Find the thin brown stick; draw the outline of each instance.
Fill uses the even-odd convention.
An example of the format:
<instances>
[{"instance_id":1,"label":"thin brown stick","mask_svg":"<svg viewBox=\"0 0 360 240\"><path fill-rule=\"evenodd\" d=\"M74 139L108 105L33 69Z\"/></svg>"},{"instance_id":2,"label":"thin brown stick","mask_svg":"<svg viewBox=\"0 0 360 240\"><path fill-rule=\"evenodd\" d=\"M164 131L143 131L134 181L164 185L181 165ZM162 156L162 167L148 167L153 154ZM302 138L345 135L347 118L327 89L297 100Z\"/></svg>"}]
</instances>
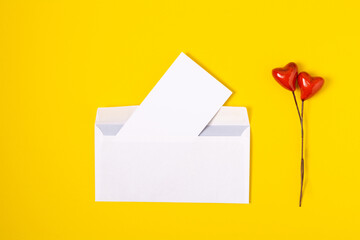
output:
<instances>
[{"instance_id":1,"label":"thin brown stick","mask_svg":"<svg viewBox=\"0 0 360 240\"><path fill-rule=\"evenodd\" d=\"M301 207L302 203L303 188L304 176L304 129L303 124L304 106L304 100L302 100L302 105L301 116L300 120L301 118L301 183L300 196L299 207Z\"/></svg>"},{"instance_id":2,"label":"thin brown stick","mask_svg":"<svg viewBox=\"0 0 360 240\"><path fill-rule=\"evenodd\" d=\"M294 91L292 91L293 96L297 110L300 121L301 124L301 118L302 118L300 114L300 112L296 98Z\"/></svg>"}]
</instances>

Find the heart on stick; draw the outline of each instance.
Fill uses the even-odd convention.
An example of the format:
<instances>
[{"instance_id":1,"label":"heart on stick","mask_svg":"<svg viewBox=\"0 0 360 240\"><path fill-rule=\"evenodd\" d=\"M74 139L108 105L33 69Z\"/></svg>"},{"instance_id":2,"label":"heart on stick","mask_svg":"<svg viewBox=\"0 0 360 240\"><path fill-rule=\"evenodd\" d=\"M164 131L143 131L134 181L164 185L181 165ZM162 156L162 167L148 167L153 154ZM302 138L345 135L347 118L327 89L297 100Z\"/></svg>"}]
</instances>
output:
<instances>
[{"instance_id":1,"label":"heart on stick","mask_svg":"<svg viewBox=\"0 0 360 240\"><path fill-rule=\"evenodd\" d=\"M295 91L296 87L296 81L298 70L297 66L295 63L291 62L284 67L282 68L276 68L272 70L272 74L275 80L282 86L286 89L291 91Z\"/></svg>"},{"instance_id":2,"label":"heart on stick","mask_svg":"<svg viewBox=\"0 0 360 240\"><path fill-rule=\"evenodd\" d=\"M305 72L301 72L298 76L298 84L300 88L301 94L301 100L307 100L320 90L324 83L324 79L320 77L313 77L309 75L309 74Z\"/></svg>"}]
</instances>

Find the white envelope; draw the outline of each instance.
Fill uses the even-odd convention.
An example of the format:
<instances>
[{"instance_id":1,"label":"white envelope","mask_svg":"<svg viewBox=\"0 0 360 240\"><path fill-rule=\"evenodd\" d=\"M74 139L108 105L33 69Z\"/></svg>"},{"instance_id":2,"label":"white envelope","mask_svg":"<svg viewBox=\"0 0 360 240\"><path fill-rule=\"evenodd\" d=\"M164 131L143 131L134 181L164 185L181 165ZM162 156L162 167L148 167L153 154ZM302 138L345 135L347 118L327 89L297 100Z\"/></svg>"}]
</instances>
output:
<instances>
[{"instance_id":1,"label":"white envelope","mask_svg":"<svg viewBox=\"0 0 360 240\"><path fill-rule=\"evenodd\" d=\"M249 203L249 164L250 142L250 127L246 107L222 107L212 120L198 137L174 136L122 136L117 134L125 122L135 110L136 106L123 107L98 108L95 126L95 201L155 202L193 202L216 203Z\"/></svg>"}]
</instances>

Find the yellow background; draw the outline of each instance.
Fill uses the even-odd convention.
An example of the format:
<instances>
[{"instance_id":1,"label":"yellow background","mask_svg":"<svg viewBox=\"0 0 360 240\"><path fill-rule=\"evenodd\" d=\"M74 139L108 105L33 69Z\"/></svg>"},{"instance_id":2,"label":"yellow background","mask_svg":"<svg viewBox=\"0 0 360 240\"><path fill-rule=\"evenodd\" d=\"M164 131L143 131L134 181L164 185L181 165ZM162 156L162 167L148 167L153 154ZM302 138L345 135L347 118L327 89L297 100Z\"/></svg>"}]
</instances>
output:
<instances>
[{"instance_id":1,"label":"yellow background","mask_svg":"<svg viewBox=\"0 0 360 240\"><path fill-rule=\"evenodd\" d=\"M186 1L9 1L0 0L0 239L298 239L359 239L360 187L360 144L359 109L360 3L356 1L307 0L303 1ZM139 104L182 50L235 92L225 105L248 107L251 127L251 204L119 203L94 203L94 125L96 108ZM300 127L291 93L280 87L271 76L271 68L285 65L289 61L297 61L300 70L324 77L326 82L322 90L305 104L306 130L306 186L302 209L298 207L300 159Z\"/></svg>"}]
</instances>

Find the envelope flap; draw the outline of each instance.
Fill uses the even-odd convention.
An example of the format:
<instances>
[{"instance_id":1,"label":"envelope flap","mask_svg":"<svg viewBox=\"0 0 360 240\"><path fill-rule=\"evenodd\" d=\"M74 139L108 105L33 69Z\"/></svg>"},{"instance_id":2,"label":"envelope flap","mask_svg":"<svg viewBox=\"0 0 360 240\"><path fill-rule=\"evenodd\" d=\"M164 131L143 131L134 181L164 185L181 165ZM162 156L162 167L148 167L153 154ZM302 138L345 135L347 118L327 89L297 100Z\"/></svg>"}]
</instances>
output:
<instances>
[{"instance_id":1,"label":"envelope flap","mask_svg":"<svg viewBox=\"0 0 360 240\"><path fill-rule=\"evenodd\" d=\"M231 107L225 106L227 107L221 107L219 111L209 123L208 125L236 125L249 126L249 121L246 107ZM133 112L136 110L137 106L126 106L124 107L118 107L98 108L96 118L96 124L124 124Z\"/></svg>"},{"instance_id":2,"label":"envelope flap","mask_svg":"<svg viewBox=\"0 0 360 240\"><path fill-rule=\"evenodd\" d=\"M239 136L249 125L249 121L246 107L221 107L220 109L214 117L208 124L199 136ZM103 135L108 136L116 136L119 131L124 124L134 111L136 110L137 106L127 106L125 107L120 107L98 108L97 112L96 121L96 127L98 127Z\"/></svg>"},{"instance_id":3,"label":"envelope flap","mask_svg":"<svg viewBox=\"0 0 360 240\"><path fill-rule=\"evenodd\" d=\"M103 123L110 124L124 124L131 115L135 110L137 106L127 106L123 107L116 107L98 108L96 118L96 124L105 124Z\"/></svg>"},{"instance_id":4,"label":"envelope flap","mask_svg":"<svg viewBox=\"0 0 360 240\"><path fill-rule=\"evenodd\" d=\"M224 106L226 107L221 107L217 114L214 117L209 123L208 125L226 125L249 126L249 122L248 115L246 107L234 107Z\"/></svg>"}]
</instances>

